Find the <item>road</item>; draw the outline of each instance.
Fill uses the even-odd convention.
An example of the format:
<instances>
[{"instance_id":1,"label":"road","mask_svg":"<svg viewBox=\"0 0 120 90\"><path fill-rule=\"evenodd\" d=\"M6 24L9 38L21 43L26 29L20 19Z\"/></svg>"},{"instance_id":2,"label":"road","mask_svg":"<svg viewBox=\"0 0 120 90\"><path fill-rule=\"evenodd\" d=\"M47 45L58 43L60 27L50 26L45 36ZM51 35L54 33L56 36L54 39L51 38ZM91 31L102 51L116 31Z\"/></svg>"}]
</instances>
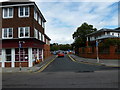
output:
<instances>
[{"instance_id":1,"label":"road","mask_svg":"<svg viewBox=\"0 0 120 90\"><path fill-rule=\"evenodd\" d=\"M118 88L118 71L117 69L109 68L104 66L100 66L84 64L73 62L67 55L63 58L56 58L44 71L35 73L3 73L3 88Z\"/></svg>"}]
</instances>

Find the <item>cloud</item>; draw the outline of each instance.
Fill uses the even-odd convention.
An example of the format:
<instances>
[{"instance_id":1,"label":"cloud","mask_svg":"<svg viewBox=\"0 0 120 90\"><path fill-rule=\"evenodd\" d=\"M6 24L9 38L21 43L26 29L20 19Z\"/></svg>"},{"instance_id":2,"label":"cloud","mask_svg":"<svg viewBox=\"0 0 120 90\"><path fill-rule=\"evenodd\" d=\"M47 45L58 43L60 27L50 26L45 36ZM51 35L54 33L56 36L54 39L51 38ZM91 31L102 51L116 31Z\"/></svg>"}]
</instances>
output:
<instances>
[{"instance_id":1,"label":"cloud","mask_svg":"<svg viewBox=\"0 0 120 90\"><path fill-rule=\"evenodd\" d=\"M35 0L37 4L43 15L47 21L46 23L46 27L45 31L47 35L51 38L51 43L71 43L73 42L72 35L76 30L82 23L87 22L88 24L92 24L95 28L99 29L104 28L114 28L118 26L118 3L115 3L119 0L49 0L49 3L48 0Z\"/></svg>"},{"instance_id":2,"label":"cloud","mask_svg":"<svg viewBox=\"0 0 120 90\"><path fill-rule=\"evenodd\" d=\"M57 42L60 43L71 43L73 42L72 35L79 25L80 26L82 23L87 22L88 24L92 24L95 27L99 29L114 26L112 27L116 27L118 24L118 10L117 3L111 2L39 2L37 3L42 12L45 17L47 21L46 26L46 32L51 39L52 39L51 43Z\"/></svg>"},{"instance_id":3,"label":"cloud","mask_svg":"<svg viewBox=\"0 0 120 90\"><path fill-rule=\"evenodd\" d=\"M49 2L118 2L120 0L49 0ZM32 0L30 1L43 2L48 2L48 0Z\"/></svg>"}]
</instances>

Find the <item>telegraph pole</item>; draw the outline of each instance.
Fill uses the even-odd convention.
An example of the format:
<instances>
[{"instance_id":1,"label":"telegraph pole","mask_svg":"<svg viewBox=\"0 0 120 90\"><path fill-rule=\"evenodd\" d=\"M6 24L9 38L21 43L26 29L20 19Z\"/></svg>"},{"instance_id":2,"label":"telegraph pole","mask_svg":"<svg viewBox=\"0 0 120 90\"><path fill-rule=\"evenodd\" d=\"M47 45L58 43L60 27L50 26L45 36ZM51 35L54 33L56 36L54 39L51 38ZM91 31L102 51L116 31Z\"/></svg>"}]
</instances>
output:
<instances>
[{"instance_id":1,"label":"telegraph pole","mask_svg":"<svg viewBox=\"0 0 120 90\"><path fill-rule=\"evenodd\" d=\"M97 39L96 41L96 48L97 60L98 64L99 62L99 56L98 49L98 45L99 43Z\"/></svg>"}]
</instances>

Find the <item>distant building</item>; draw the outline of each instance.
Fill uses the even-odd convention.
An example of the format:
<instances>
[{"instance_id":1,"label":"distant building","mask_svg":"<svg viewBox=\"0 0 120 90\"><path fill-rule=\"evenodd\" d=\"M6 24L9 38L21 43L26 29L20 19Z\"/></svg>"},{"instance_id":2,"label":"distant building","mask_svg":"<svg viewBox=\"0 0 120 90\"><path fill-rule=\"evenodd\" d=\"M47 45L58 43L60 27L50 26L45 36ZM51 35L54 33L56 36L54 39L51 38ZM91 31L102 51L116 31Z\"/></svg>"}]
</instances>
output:
<instances>
[{"instance_id":1,"label":"distant building","mask_svg":"<svg viewBox=\"0 0 120 90\"><path fill-rule=\"evenodd\" d=\"M39 9L35 3L36 2L32 2L28 1L29 2L2 2L2 5L0 5L0 13L2 13L0 23L2 23L0 29L0 36L2 39L2 45L0 62L2 67L19 67L20 65L23 67L32 67L35 63L37 61L43 61L45 57L46 58L50 56L50 39L45 33L45 23L46 21L44 17Z\"/></svg>"},{"instance_id":2,"label":"distant building","mask_svg":"<svg viewBox=\"0 0 120 90\"><path fill-rule=\"evenodd\" d=\"M87 35L87 43L89 42L93 43L93 47L94 46L96 42L94 41L99 40L97 41L104 40L110 38L115 38L113 39L120 38L120 28L115 28L117 29L102 29L94 32ZM87 44L87 45L88 45L89 44Z\"/></svg>"},{"instance_id":3,"label":"distant building","mask_svg":"<svg viewBox=\"0 0 120 90\"><path fill-rule=\"evenodd\" d=\"M79 48L79 56L87 58L97 58L97 52L99 57L101 59L120 59L120 46L118 45L114 46L110 45L109 47L99 47L99 44L103 42L104 44L105 40L109 39L113 39L120 40L120 28L115 28L117 29L102 29L94 32L87 35L87 43L86 41L87 47L85 47ZM96 47L98 47L98 52L96 49ZM97 42L99 43L96 43Z\"/></svg>"}]
</instances>

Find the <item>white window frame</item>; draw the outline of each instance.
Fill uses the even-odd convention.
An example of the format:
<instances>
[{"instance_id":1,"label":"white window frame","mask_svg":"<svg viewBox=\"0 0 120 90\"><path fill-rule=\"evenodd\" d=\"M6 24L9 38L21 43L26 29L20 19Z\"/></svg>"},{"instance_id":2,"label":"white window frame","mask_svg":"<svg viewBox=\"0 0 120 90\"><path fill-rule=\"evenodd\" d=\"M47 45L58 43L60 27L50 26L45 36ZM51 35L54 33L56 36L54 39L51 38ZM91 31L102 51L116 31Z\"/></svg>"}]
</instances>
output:
<instances>
[{"instance_id":1,"label":"white window frame","mask_svg":"<svg viewBox=\"0 0 120 90\"><path fill-rule=\"evenodd\" d=\"M2 39L12 39L13 37L13 28L3 28L2 31ZM12 29L12 37L9 37L9 29ZM4 30L7 29L7 37L4 37Z\"/></svg>"},{"instance_id":2,"label":"white window frame","mask_svg":"<svg viewBox=\"0 0 120 90\"><path fill-rule=\"evenodd\" d=\"M19 17L29 17L30 15L30 7L28 6L20 6L22 7L23 7L23 16L20 15L20 7L18 9L18 13ZM28 15L25 15L25 7L28 7Z\"/></svg>"},{"instance_id":3,"label":"white window frame","mask_svg":"<svg viewBox=\"0 0 120 90\"><path fill-rule=\"evenodd\" d=\"M45 28L45 22L42 21L42 27Z\"/></svg>"},{"instance_id":4,"label":"white window frame","mask_svg":"<svg viewBox=\"0 0 120 90\"><path fill-rule=\"evenodd\" d=\"M37 22L38 15L37 11L38 10L34 9L34 18Z\"/></svg>"},{"instance_id":5,"label":"white window frame","mask_svg":"<svg viewBox=\"0 0 120 90\"><path fill-rule=\"evenodd\" d=\"M19 27L18 30L18 36L19 38L29 38L30 36L30 27ZM20 28L23 28L24 32L23 30L23 36L21 37L20 36ZM25 28L28 28L28 36L25 36Z\"/></svg>"},{"instance_id":6,"label":"white window frame","mask_svg":"<svg viewBox=\"0 0 120 90\"><path fill-rule=\"evenodd\" d=\"M37 40L38 38L38 30L36 29L34 29L34 36Z\"/></svg>"},{"instance_id":7,"label":"white window frame","mask_svg":"<svg viewBox=\"0 0 120 90\"><path fill-rule=\"evenodd\" d=\"M13 18L13 14L14 10L12 7L12 16L10 16L10 10L9 9L11 8L7 8L7 17L4 16L5 12L5 8L4 7L2 11L3 13L3 18Z\"/></svg>"},{"instance_id":8,"label":"white window frame","mask_svg":"<svg viewBox=\"0 0 120 90\"><path fill-rule=\"evenodd\" d=\"M48 39L46 39L46 44L48 44Z\"/></svg>"},{"instance_id":9,"label":"white window frame","mask_svg":"<svg viewBox=\"0 0 120 90\"><path fill-rule=\"evenodd\" d=\"M41 17L39 15L38 22L41 26Z\"/></svg>"},{"instance_id":10,"label":"white window frame","mask_svg":"<svg viewBox=\"0 0 120 90\"><path fill-rule=\"evenodd\" d=\"M10 50L10 54L6 54L7 52L6 51L7 49L5 49L5 58L5 62L11 62L12 60L12 49L9 49ZM7 61L7 56L10 56L11 58L11 60L9 61Z\"/></svg>"},{"instance_id":11,"label":"white window frame","mask_svg":"<svg viewBox=\"0 0 120 90\"><path fill-rule=\"evenodd\" d=\"M39 32L39 40L43 40L41 38L41 32Z\"/></svg>"},{"instance_id":12,"label":"white window frame","mask_svg":"<svg viewBox=\"0 0 120 90\"><path fill-rule=\"evenodd\" d=\"M45 39L44 34L42 34L42 39L44 40L42 40L44 43Z\"/></svg>"}]
</instances>

